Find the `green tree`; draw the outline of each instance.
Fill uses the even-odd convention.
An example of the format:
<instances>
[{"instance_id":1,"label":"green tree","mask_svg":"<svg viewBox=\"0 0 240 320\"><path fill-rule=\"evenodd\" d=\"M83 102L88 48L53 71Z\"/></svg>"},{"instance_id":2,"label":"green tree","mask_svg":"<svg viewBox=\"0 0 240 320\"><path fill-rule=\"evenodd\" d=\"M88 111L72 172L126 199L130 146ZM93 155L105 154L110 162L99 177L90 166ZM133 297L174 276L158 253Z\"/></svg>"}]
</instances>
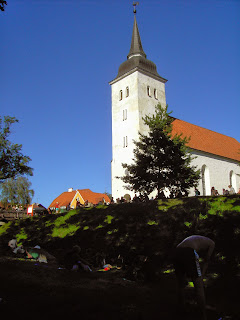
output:
<instances>
[{"instance_id":1,"label":"green tree","mask_svg":"<svg viewBox=\"0 0 240 320\"><path fill-rule=\"evenodd\" d=\"M9 141L8 138L10 134L10 128L12 124L19 121L14 117L5 116L3 122L0 116L0 182L6 179L15 177L18 175L22 175L26 174L29 175L33 175L33 169L27 165L31 161L30 157L23 155L21 151L23 146L19 144L14 144Z\"/></svg>"},{"instance_id":2,"label":"green tree","mask_svg":"<svg viewBox=\"0 0 240 320\"><path fill-rule=\"evenodd\" d=\"M139 133L139 141L134 141L135 146L133 164L122 164L123 168L127 169L127 174L121 178L127 184L126 189L137 192L149 194L157 189L157 195L160 199L163 190L167 188L174 197L183 195L187 195L189 188L196 186L200 176L200 172L193 166L191 166L192 157L187 146L189 139L185 138L179 135L172 136L172 123L175 119L170 116L171 112L167 111L168 107L162 108L159 103L155 109L155 114L151 116L146 116L142 119L149 128L149 133L146 135Z\"/></svg>"},{"instance_id":3,"label":"green tree","mask_svg":"<svg viewBox=\"0 0 240 320\"><path fill-rule=\"evenodd\" d=\"M2 182L0 186L1 190L1 201L4 205L6 208L9 204L10 205L12 206L17 204L16 189L16 184L13 178L8 178L10 179L7 179L3 182Z\"/></svg>"},{"instance_id":4,"label":"green tree","mask_svg":"<svg viewBox=\"0 0 240 320\"><path fill-rule=\"evenodd\" d=\"M5 7L3 6L7 5L7 1L4 0L0 0L0 10L3 11L5 10Z\"/></svg>"},{"instance_id":5,"label":"green tree","mask_svg":"<svg viewBox=\"0 0 240 320\"><path fill-rule=\"evenodd\" d=\"M5 206L9 204L12 205L20 205L25 206L31 203L32 199L34 195L34 190L30 189L31 185L31 182L25 177L20 176L15 179L13 178L6 179L1 185L1 199L3 203Z\"/></svg>"}]
</instances>

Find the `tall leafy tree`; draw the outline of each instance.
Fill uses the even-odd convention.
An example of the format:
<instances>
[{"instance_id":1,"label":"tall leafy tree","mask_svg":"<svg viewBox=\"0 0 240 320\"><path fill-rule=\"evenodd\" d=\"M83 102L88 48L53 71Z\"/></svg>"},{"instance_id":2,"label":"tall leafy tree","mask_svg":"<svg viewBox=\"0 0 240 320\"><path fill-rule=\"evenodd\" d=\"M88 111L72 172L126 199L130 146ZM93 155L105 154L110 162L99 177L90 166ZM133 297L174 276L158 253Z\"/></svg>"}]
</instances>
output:
<instances>
[{"instance_id":1,"label":"tall leafy tree","mask_svg":"<svg viewBox=\"0 0 240 320\"><path fill-rule=\"evenodd\" d=\"M33 189L31 189L31 182L25 177L20 176L15 179L13 178L6 179L1 185L1 200L4 205L20 205L25 206L31 203L34 193Z\"/></svg>"},{"instance_id":2,"label":"tall leafy tree","mask_svg":"<svg viewBox=\"0 0 240 320\"><path fill-rule=\"evenodd\" d=\"M151 116L146 116L142 119L149 128L149 133L146 135L139 133L139 141L134 141L135 145L133 163L131 164L125 163L121 165L126 169L127 174L121 178L127 184L126 189L137 192L149 194L154 191L157 191L157 197L161 197L163 190L168 189L173 197L187 195L189 188L197 186L200 174L196 167L191 165L192 157L187 146L189 139L184 138L180 135L172 136L172 123L175 119L170 116L171 112L168 112L168 107L164 108L159 103L155 109L155 114Z\"/></svg>"},{"instance_id":3,"label":"tall leafy tree","mask_svg":"<svg viewBox=\"0 0 240 320\"><path fill-rule=\"evenodd\" d=\"M10 142L8 138L11 132L10 129L11 125L19 121L14 117L5 116L3 122L0 116L0 183L6 179L15 177L19 175L33 175L33 169L27 165L31 161L30 157L26 156L22 154L22 144L14 144Z\"/></svg>"}]
</instances>

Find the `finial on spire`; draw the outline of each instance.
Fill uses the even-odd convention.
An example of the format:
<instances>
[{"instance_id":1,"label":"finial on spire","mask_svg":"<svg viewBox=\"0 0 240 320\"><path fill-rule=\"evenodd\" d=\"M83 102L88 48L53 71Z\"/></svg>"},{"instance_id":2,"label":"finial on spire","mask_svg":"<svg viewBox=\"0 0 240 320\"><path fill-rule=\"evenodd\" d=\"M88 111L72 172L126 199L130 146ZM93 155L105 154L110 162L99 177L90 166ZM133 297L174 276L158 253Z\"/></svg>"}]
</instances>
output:
<instances>
[{"instance_id":1,"label":"finial on spire","mask_svg":"<svg viewBox=\"0 0 240 320\"><path fill-rule=\"evenodd\" d=\"M136 10L136 6L139 5L139 2L133 2L134 9L133 12L135 15L137 11Z\"/></svg>"}]
</instances>

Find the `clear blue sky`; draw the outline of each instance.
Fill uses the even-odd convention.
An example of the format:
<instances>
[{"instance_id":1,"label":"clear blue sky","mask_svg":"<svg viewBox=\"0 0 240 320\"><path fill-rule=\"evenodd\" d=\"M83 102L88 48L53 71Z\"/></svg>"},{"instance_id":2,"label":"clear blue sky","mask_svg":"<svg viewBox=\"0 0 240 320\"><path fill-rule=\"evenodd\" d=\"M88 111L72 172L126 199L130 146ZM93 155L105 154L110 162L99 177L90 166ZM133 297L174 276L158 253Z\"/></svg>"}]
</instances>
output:
<instances>
[{"instance_id":1,"label":"clear blue sky","mask_svg":"<svg viewBox=\"0 0 240 320\"><path fill-rule=\"evenodd\" d=\"M31 165L34 169L34 176L29 179L35 192L34 201L48 206L53 199L70 187L76 189L88 188L96 192L111 192L111 89L108 82L116 77L119 65L125 60L130 48L133 23L132 0L65 0L8 0L5 13L0 13L1 42L0 47L1 57L0 80L0 114L14 116L21 121L12 127L13 133L10 137L11 141L23 144L23 153L31 157ZM166 87L166 96L167 102L175 117L235 138L240 142L240 0L142 0L137 8L137 19L143 47L148 59L152 60L157 66L158 73L168 80Z\"/></svg>"}]
</instances>

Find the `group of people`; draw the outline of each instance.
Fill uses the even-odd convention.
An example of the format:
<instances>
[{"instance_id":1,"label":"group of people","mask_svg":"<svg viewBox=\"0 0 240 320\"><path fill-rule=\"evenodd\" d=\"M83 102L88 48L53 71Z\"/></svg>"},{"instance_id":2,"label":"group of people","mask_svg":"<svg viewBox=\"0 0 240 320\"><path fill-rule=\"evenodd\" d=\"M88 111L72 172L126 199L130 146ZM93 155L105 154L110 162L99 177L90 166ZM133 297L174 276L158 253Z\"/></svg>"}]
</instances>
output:
<instances>
[{"instance_id":1,"label":"group of people","mask_svg":"<svg viewBox=\"0 0 240 320\"><path fill-rule=\"evenodd\" d=\"M131 200L131 196L128 194L127 193L124 197L118 198L116 199L116 203L112 197L110 205L111 204L118 203L116 204L125 203L130 203L128 202L135 203L145 203L156 199L157 198L151 197L150 200L147 194L139 194L139 196L136 195L136 192L134 196Z\"/></svg>"},{"instance_id":2,"label":"group of people","mask_svg":"<svg viewBox=\"0 0 240 320\"><path fill-rule=\"evenodd\" d=\"M160 198L159 196L154 199L153 196L150 200L147 194L138 196L135 194L132 200L130 195L128 195L128 194L123 197L115 199L117 204L128 202L138 203L141 202L147 202L151 200L159 199L163 199L166 198L166 197L162 191ZM236 194L236 192L232 185L229 185L228 188L230 189L223 189L222 194L223 195L232 195ZM218 191L219 190L216 190L214 186L211 189L211 196L216 196L220 195ZM194 191L195 195L195 196L199 196L202 194L200 192L196 187ZM174 198L178 197L178 194L170 194L169 198ZM111 200L111 204L115 203L113 197ZM237 193L238 194L240 194L240 187Z\"/></svg>"},{"instance_id":3,"label":"group of people","mask_svg":"<svg viewBox=\"0 0 240 320\"><path fill-rule=\"evenodd\" d=\"M174 267L177 281L177 294L180 307L185 309L184 287L188 284L187 280L191 279L194 284L199 311L202 316L202 320L207 320L206 311L206 302L204 289L203 278L205 276L209 261L215 248L215 242L207 237L199 235L193 235L186 238L173 249L168 255L168 261L172 263ZM87 272L91 272L92 270L88 262L83 259L80 254L82 249L77 245L76 245L65 254L63 263L65 267L70 270L81 270ZM16 238L9 241L8 245L11 249L13 253L27 254L27 258L31 258L38 259L39 262L46 262L56 259L38 246L31 248L23 248L23 246L17 244ZM200 258L202 258L202 265L200 265Z\"/></svg>"},{"instance_id":4,"label":"group of people","mask_svg":"<svg viewBox=\"0 0 240 320\"><path fill-rule=\"evenodd\" d=\"M235 190L232 185L230 185L228 186L229 190L227 189L223 189L222 191L222 195L228 196L226 195L232 195L236 194ZM212 187L211 190L211 196L218 196L219 194L218 190L215 189L215 187ZM240 187L238 193L239 195L240 193Z\"/></svg>"},{"instance_id":5,"label":"group of people","mask_svg":"<svg viewBox=\"0 0 240 320\"><path fill-rule=\"evenodd\" d=\"M168 255L168 261L172 263L174 267L177 281L177 294L179 305L185 311L185 300L184 289L190 280L193 282L195 290L198 308L203 320L207 320L205 291L203 282L203 278L205 275L208 267L209 261L213 253L215 246L215 242L211 239L207 237L199 235L193 235L186 238L175 247ZM70 270L80 270L88 272L92 271L87 261L86 261L80 256L81 248L77 245L65 254L64 261L65 267ZM200 258L203 260L200 266Z\"/></svg>"},{"instance_id":6,"label":"group of people","mask_svg":"<svg viewBox=\"0 0 240 320\"><path fill-rule=\"evenodd\" d=\"M11 239L8 243L8 247L11 249L12 253L20 255L21 257L25 257L27 259L33 259L41 263L50 263L53 265L57 264L56 263L56 258L43 249L38 245L37 245L33 247L23 247L23 245L18 245L17 240L18 239Z\"/></svg>"}]
</instances>

